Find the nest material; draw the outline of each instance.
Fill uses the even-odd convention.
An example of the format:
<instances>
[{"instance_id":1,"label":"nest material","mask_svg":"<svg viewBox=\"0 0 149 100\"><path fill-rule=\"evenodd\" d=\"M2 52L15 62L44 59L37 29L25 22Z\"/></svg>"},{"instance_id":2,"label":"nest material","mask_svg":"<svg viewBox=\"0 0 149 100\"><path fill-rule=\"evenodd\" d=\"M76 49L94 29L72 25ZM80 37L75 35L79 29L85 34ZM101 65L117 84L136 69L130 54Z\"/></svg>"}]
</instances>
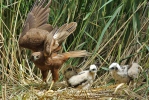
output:
<instances>
[{"instance_id":1,"label":"nest material","mask_svg":"<svg viewBox=\"0 0 149 100\"><path fill-rule=\"evenodd\" d=\"M49 89L50 85L50 83L43 83L38 81L32 80L26 79L28 80L23 80L18 84L9 82L8 84L1 82L2 83L1 88L0 95L2 95L0 98L4 99L5 98L9 100L16 100L20 98L23 100L36 100L34 99L43 100L47 100L45 99L52 100L67 100L65 99L72 100L85 100L83 99L92 100L109 100L113 99L120 100L127 100L131 99L136 100L148 100L145 98L149 98L149 92L147 92L149 88L147 83L143 81L143 84L142 81L143 77L138 78L141 79L141 83L138 79L138 82L135 84L131 84L127 85L123 83L114 85L105 83L103 82L109 81L109 75L106 74L102 77L97 79L92 86L94 87L94 88L87 90L78 89L70 88L67 85L65 81L60 82L56 82L53 86L52 91L48 92L46 91ZM108 78L103 78L105 76ZM16 95L17 93L17 97Z\"/></svg>"},{"instance_id":2,"label":"nest material","mask_svg":"<svg viewBox=\"0 0 149 100\"><path fill-rule=\"evenodd\" d=\"M83 99L92 100L98 99L101 100L107 100L105 99L112 100L110 99L126 100L130 98L130 97L135 99L136 98L144 100L146 99L141 96L137 94L136 94L130 90L129 89L127 85L123 83L120 84L108 86L104 86L88 90L82 90L70 88L71 89L66 88L61 90L53 91L47 92L49 93L38 91L36 91L36 96L37 94L38 98L42 99L49 98L53 100L67 100L65 99L70 100L85 100Z\"/></svg>"},{"instance_id":3,"label":"nest material","mask_svg":"<svg viewBox=\"0 0 149 100\"><path fill-rule=\"evenodd\" d=\"M141 88L135 92L134 91L131 87L123 83L120 84L105 86L100 86L93 88L89 90L76 89L72 88L64 87L66 88L56 90L52 90L48 92L47 91L46 89L41 89L41 87L39 86L30 86L32 85L21 86L9 84L10 85L6 84L5 83L2 87L2 92L1 90L0 94L2 94L2 98L1 96L0 98L4 99L5 98L11 100L16 100L19 98L21 98L23 100L36 100L34 99L43 100L47 100L45 99L52 100L85 100L83 99L92 100L109 100L113 99L120 100L127 100L131 99L144 100L148 100L145 98L149 98L149 94L148 97L143 97L146 95L144 95L147 88L148 88L147 85ZM17 97L16 95L17 93ZM59 88L59 85L58 86Z\"/></svg>"}]
</instances>

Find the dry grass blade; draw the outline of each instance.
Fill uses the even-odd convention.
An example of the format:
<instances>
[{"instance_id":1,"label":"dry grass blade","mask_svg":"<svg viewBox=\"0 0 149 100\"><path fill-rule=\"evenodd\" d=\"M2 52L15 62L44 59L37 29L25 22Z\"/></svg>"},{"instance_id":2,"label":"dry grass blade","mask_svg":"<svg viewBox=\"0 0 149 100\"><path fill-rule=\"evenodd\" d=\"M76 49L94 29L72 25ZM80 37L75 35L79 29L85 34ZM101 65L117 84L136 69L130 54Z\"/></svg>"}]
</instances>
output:
<instances>
[{"instance_id":1,"label":"dry grass blade","mask_svg":"<svg viewBox=\"0 0 149 100\"><path fill-rule=\"evenodd\" d=\"M4 39L2 33L0 31L0 50L2 48Z\"/></svg>"}]
</instances>

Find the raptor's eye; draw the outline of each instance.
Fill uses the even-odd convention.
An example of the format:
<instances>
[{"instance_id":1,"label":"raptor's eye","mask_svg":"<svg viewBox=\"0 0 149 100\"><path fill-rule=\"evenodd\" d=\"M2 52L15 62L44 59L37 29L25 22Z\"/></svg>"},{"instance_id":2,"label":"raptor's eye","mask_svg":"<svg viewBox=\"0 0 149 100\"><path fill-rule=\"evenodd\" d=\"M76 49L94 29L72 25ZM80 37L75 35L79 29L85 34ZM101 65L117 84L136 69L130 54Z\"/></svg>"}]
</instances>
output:
<instances>
[{"instance_id":1,"label":"raptor's eye","mask_svg":"<svg viewBox=\"0 0 149 100\"><path fill-rule=\"evenodd\" d=\"M39 58L41 56L38 55L35 57Z\"/></svg>"}]
</instances>

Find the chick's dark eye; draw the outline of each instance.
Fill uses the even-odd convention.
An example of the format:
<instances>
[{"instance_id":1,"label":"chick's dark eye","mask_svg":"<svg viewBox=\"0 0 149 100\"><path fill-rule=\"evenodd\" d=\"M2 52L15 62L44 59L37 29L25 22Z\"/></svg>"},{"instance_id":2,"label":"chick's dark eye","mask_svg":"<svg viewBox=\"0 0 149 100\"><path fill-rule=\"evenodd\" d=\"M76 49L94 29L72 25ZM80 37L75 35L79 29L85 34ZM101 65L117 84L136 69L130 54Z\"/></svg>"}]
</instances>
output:
<instances>
[{"instance_id":1,"label":"chick's dark eye","mask_svg":"<svg viewBox=\"0 0 149 100\"><path fill-rule=\"evenodd\" d=\"M110 69L114 70L112 69L116 69L113 67L111 68Z\"/></svg>"}]
</instances>

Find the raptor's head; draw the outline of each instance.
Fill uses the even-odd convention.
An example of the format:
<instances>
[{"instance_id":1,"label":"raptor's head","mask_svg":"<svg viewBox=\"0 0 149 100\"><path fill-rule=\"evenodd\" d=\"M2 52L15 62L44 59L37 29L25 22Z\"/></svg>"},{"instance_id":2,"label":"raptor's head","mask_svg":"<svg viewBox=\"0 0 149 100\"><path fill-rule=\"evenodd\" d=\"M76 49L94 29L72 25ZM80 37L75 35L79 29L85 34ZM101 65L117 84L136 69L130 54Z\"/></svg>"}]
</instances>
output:
<instances>
[{"instance_id":1,"label":"raptor's head","mask_svg":"<svg viewBox=\"0 0 149 100\"><path fill-rule=\"evenodd\" d=\"M31 55L31 61L37 61L43 58L43 56L44 56L42 52L33 52Z\"/></svg>"}]
</instances>

